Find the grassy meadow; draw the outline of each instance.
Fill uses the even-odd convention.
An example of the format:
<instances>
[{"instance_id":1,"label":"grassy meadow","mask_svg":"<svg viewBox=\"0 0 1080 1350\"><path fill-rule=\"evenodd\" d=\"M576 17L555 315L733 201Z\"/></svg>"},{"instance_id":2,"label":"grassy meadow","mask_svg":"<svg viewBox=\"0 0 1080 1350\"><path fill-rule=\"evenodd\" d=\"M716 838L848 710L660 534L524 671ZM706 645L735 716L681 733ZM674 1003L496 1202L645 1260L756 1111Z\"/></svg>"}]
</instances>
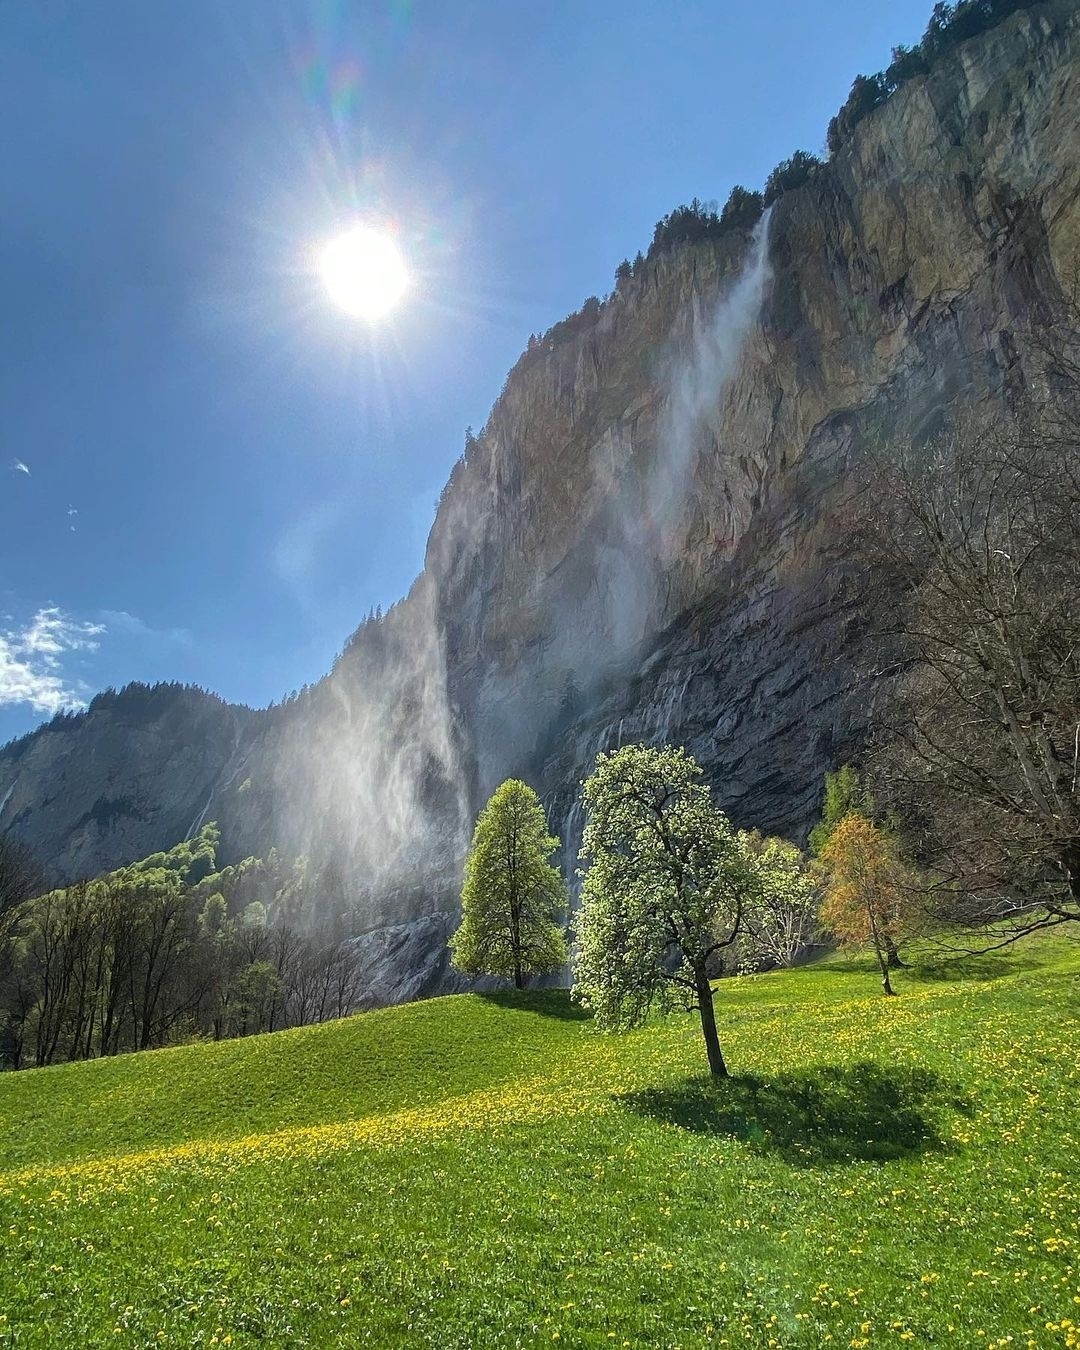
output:
<instances>
[{"instance_id":1,"label":"grassy meadow","mask_svg":"<svg viewBox=\"0 0 1080 1350\"><path fill-rule=\"evenodd\" d=\"M832 960L795 971L724 981L716 1005L732 1080L715 1088L703 1079L704 1049L694 1017L661 1018L627 1037L600 1037L563 992L446 998L283 1033L6 1075L0 1082L0 1346L702 1346L1080 1346L1080 943L1050 938L977 959L927 961L897 975L898 999L884 999L868 963Z\"/></svg>"}]
</instances>

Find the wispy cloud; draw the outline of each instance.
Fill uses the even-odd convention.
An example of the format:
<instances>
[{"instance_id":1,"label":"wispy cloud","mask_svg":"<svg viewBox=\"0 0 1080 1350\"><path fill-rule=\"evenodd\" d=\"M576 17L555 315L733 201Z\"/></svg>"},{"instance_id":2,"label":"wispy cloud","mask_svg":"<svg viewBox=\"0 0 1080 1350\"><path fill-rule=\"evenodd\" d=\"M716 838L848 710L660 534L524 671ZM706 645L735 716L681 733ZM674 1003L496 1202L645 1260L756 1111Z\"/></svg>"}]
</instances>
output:
<instances>
[{"instance_id":1,"label":"wispy cloud","mask_svg":"<svg viewBox=\"0 0 1080 1350\"><path fill-rule=\"evenodd\" d=\"M153 644L171 644L186 646L192 643L193 635L190 629L179 627L158 628L128 611L106 609L99 612L107 630L113 634L126 634Z\"/></svg>"},{"instance_id":2,"label":"wispy cloud","mask_svg":"<svg viewBox=\"0 0 1080 1350\"><path fill-rule=\"evenodd\" d=\"M9 465L12 472L30 475L30 469L24 462L17 458L14 458Z\"/></svg>"},{"instance_id":3,"label":"wispy cloud","mask_svg":"<svg viewBox=\"0 0 1080 1350\"><path fill-rule=\"evenodd\" d=\"M321 603L322 586L320 582L321 568L328 546L346 518L347 506L345 497L329 500L325 499L296 515L278 538L273 547L272 562L277 573L290 587L305 609L312 610Z\"/></svg>"},{"instance_id":4,"label":"wispy cloud","mask_svg":"<svg viewBox=\"0 0 1080 1350\"><path fill-rule=\"evenodd\" d=\"M7 621L8 626L0 628L0 706L27 703L35 712L49 713L85 706L87 688L64 671L64 658L72 653L97 651L99 636L106 631L105 624L78 622L53 605L38 610L26 625L19 626Z\"/></svg>"}]
</instances>

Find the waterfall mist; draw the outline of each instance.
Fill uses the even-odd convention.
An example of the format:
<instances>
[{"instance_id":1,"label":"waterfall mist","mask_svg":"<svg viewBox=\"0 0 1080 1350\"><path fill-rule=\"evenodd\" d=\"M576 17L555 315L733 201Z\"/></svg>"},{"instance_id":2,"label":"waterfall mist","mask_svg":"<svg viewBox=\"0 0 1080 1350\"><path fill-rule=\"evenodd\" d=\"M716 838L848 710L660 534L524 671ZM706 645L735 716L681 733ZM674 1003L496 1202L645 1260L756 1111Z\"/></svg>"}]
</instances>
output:
<instances>
[{"instance_id":1,"label":"waterfall mist","mask_svg":"<svg viewBox=\"0 0 1080 1350\"><path fill-rule=\"evenodd\" d=\"M704 448L702 441L739 366L749 335L759 319L765 291L771 277L768 244L772 206L766 209L754 229L742 270L707 314L695 294L690 315L689 351L676 360L670 378L670 393L661 424L656 457L646 489L646 505L663 536L677 524L689 488L697 453Z\"/></svg>"},{"instance_id":2,"label":"waterfall mist","mask_svg":"<svg viewBox=\"0 0 1080 1350\"><path fill-rule=\"evenodd\" d=\"M370 923L401 919L452 903L475 809L503 777L524 772L544 743L557 745L600 690L672 618L672 572L679 565L684 519L701 456L717 445L725 398L744 357L770 279L767 212L751 237L741 266L722 281L711 302L694 295L659 354L650 353L657 409L639 445L615 427L589 446L584 499L573 499L572 550L556 570L542 572L516 539L521 507L507 508L494 484L517 493L516 446L504 423L484 432L468 489L450 495L432 533L425 570L406 599L358 631L330 676L280 712L272 737L273 786L266 835L341 875L341 891L359 896ZM505 626L530 613L544 637L521 647L509 645ZM493 634L485 617L495 565L515 569L497 582L503 634ZM447 646L460 654L448 669ZM600 739L613 744L613 726Z\"/></svg>"},{"instance_id":3,"label":"waterfall mist","mask_svg":"<svg viewBox=\"0 0 1080 1350\"><path fill-rule=\"evenodd\" d=\"M466 845L470 821L463 733L450 706L443 635L438 626L431 579L421 576L406 598L381 619L365 623L346 647L332 674L280 712L273 750L272 835L292 852L310 857L323 880L322 888L328 895L336 889L371 922L409 916L431 907L431 896L452 877Z\"/></svg>"},{"instance_id":4,"label":"waterfall mist","mask_svg":"<svg viewBox=\"0 0 1080 1350\"><path fill-rule=\"evenodd\" d=\"M612 301L612 342L620 342L618 324L626 327L621 354L642 343L633 377L641 392L636 404L604 423L596 438L580 446L589 458L565 500L576 516L567 552L553 554L556 566L530 569L515 538L505 550L518 559L513 594L517 610L534 614L532 642L512 647L513 661L487 663L473 733L483 791L525 766L551 765L544 775L572 784L600 750L633 740L663 739L660 708L646 718L626 717L615 690L641 673L652 643L687 601L687 573L692 585L722 561L744 522L741 502L728 522L706 519L712 537L691 563L688 539L699 472L727 475L744 450L730 400L749 359L772 274L769 258L770 212L764 213L738 258L734 239L726 254L671 262L687 280L680 309L652 309L656 279L646 272L638 289ZM574 437L577 409L587 416L589 386L577 384L588 347L560 363L554 359L544 372L545 381L573 397L573 410L550 422L554 435ZM571 796L550 805L569 852L563 858L572 869L580 820ZM497 421L495 452L511 462L513 419ZM686 684L663 697L667 718L675 718ZM610 703L612 718L591 720L588 713ZM525 390L518 395L526 409L535 406Z\"/></svg>"},{"instance_id":5,"label":"waterfall mist","mask_svg":"<svg viewBox=\"0 0 1080 1350\"><path fill-rule=\"evenodd\" d=\"M710 304L693 295L683 333L672 339L667 356L662 358L660 384L664 395L649 459L641 471L628 459L622 472L612 480L599 530L592 589L602 613L592 617L596 632L577 630L577 641L566 660L583 686L595 681L611 663L634 650L673 618L672 571L679 564L687 508L699 459L712 448L720 449L718 424L726 396L744 358L748 343L760 319L763 301L772 275L768 249L771 206L762 216L752 234L742 266ZM580 641L602 635L603 641Z\"/></svg>"}]
</instances>

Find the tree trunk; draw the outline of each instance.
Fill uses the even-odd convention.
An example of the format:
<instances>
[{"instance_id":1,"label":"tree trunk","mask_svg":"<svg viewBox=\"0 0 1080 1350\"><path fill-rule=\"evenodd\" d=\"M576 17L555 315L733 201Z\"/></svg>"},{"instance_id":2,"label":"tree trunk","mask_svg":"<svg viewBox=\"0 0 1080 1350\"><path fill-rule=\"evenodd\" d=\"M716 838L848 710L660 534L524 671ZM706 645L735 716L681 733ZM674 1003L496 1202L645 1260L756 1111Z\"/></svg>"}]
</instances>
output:
<instances>
[{"instance_id":1,"label":"tree trunk","mask_svg":"<svg viewBox=\"0 0 1080 1350\"><path fill-rule=\"evenodd\" d=\"M888 968L893 970L905 968L905 963L902 961L895 943L891 936L886 934L883 939L887 960Z\"/></svg>"},{"instance_id":2,"label":"tree trunk","mask_svg":"<svg viewBox=\"0 0 1080 1350\"><path fill-rule=\"evenodd\" d=\"M703 969L695 971L696 993L711 1075L715 1077L728 1077L728 1072L719 1041L716 1025L712 990L707 974Z\"/></svg>"},{"instance_id":3,"label":"tree trunk","mask_svg":"<svg viewBox=\"0 0 1080 1350\"><path fill-rule=\"evenodd\" d=\"M890 982L889 969L892 962L887 958L882 946L875 937L874 947L882 977L882 985L884 994L888 996L895 996L895 991Z\"/></svg>"},{"instance_id":4,"label":"tree trunk","mask_svg":"<svg viewBox=\"0 0 1080 1350\"><path fill-rule=\"evenodd\" d=\"M1067 843L1063 851L1061 865L1062 870L1067 882L1071 899L1080 903L1080 840L1072 840Z\"/></svg>"},{"instance_id":5,"label":"tree trunk","mask_svg":"<svg viewBox=\"0 0 1080 1350\"><path fill-rule=\"evenodd\" d=\"M514 979L515 987L519 990L523 989L524 977L522 955L521 912L515 889L511 896L510 909L510 934L513 957Z\"/></svg>"}]
</instances>

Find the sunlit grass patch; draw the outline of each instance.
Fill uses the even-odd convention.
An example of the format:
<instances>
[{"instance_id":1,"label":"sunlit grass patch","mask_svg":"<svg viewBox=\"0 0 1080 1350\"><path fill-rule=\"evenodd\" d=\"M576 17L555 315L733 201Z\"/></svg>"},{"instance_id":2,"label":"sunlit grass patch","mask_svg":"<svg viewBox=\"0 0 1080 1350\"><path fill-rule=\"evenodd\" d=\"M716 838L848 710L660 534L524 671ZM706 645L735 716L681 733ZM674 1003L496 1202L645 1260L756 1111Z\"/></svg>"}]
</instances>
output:
<instances>
[{"instance_id":1,"label":"sunlit grass patch","mask_svg":"<svg viewBox=\"0 0 1080 1350\"><path fill-rule=\"evenodd\" d=\"M1080 948L1057 942L941 976L921 965L898 975L899 999L882 999L869 966L844 960L722 985L717 1006L733 1081L708 1083L694 1019L664 1018L627 1037L598 1037L559 993L452 998L246 1042L192 1047L0 1079L0 1345L268 1345L869 1346L900 1344L1067 1346L1080 1320L1077 1103L1080 1098Z\"/></svg>"}]
</instances>

